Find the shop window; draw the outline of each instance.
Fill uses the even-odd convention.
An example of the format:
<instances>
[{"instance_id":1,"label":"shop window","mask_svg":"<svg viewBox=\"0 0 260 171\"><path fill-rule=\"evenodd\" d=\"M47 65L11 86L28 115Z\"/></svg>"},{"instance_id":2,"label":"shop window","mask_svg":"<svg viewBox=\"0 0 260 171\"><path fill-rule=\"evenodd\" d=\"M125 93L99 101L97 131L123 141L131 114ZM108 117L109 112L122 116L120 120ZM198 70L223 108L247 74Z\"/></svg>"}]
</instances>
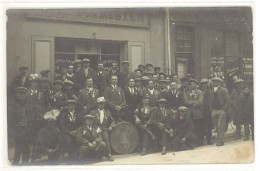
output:
<instances>
[{"instance_id":1,"label":"shop window","mask_svg":"<svg viewBox=\"0 0 260 171\"><path fill-rule=\"evenodd\" d=\"M179 26L180 27L176 27L176 52L179 53L192 53L193 49L193 29L189 27Z\"/></svg>"},{"instance_id":2,"label":"shop window","mask_svg":"<svg viewBox=\"0 0 260 171\"><path fill-rule=\"evenodd\" d=\"M113 62L115 62L119 64L120 57L120 47L121 47L119 43L114 43L110 42L108 43L102 43L101 46L101 60L104 65L105 70L109 71L111 69L112 63ZM121 65L117 65L119 66Z\"/></svg>"}]
</instances>

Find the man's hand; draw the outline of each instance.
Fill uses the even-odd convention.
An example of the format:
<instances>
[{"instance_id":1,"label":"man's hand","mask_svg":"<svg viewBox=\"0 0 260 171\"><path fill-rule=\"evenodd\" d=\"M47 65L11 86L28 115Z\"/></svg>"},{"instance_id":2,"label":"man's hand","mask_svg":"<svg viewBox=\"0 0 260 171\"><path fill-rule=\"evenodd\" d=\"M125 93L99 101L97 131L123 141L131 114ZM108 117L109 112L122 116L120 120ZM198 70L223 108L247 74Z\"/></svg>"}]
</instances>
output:
<instances>
[{"instance_id":1,"label":"man's hand","mask_svg":"<svg viewBox=\"0 0 260 171\"><path fill-rule=\"evenodd\" d=\"M94 149L95 148L95 144L93 143L88 143L88 145L90 149Z\"/></svg>"},{"instance_id":2,"label":"man's hand","mask_svg":"<svg viewBox=\"0 0 260 171\"><path fill-rule=\"evenodd\" d=\"M141 122L139 118L136 118L135 122L136 124L140 124Z\"/></svg>"},{"instance_id":3,"label":"man's hand","mask_svg":"<svg viewBox=\"0 0 260 171\"><path fill-rule=\"evenodd\" d=\"M181 143L185 143L186 139L185 137L181 139Z\"/></svg>"},{"instance_id":4,"label":"man's hand","mask_svg":"<svg viewBox=\"0 0 260 171\"><path fill-rule=\"evenodd\" d=\"M113 129L111 125L108 129L109 131L113 131L111 130Z\"/></svg>"},{"instance_id":5,"label":"man's hand","mask_svg":"<svg viewBox=\"0 0 260 171\"><path fill-rule=\"evenodd\" d=\"M121 109L121 107L117 105L116 104L115 109L116 111L120 111Z\"/></svg>"}]
</instances>

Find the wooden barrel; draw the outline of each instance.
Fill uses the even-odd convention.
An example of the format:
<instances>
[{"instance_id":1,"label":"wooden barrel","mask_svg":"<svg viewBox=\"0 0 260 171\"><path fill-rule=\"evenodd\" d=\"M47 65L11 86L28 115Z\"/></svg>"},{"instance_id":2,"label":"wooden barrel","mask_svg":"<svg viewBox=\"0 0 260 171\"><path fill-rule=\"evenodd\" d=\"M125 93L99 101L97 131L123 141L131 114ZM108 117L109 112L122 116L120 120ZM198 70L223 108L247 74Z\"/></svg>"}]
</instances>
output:
<instances>
[{"instance_id":1,"label":"wooden barrel","mask_svg":"<svg viewBox=\"0 0 260 171\"><path fill-rule=\"evenodd\" d=\"M127 154L133 152L136 148L138 144L139 138L139 136L137 128L135 126L128 122L122 122L117 124L116 124L112 131L110 135L110 140L111 146L114 151L119 154Z\"/></svg>"}]
</instances>

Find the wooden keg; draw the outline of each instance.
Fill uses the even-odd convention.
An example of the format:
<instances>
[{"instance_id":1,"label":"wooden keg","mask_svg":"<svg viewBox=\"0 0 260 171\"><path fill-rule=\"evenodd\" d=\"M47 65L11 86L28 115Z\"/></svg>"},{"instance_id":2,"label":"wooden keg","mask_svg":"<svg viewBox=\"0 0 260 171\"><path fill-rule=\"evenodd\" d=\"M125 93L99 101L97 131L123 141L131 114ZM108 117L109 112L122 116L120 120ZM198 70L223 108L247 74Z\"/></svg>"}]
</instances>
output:
<instances>
[{"instance_id":1,"label":"wooden keg","mask_svg":"<svg viewBox=\"0 0 260 171\"><path fill-rule=\"evenodd\" d=\"M128 122L121 122L117 124L116 124L112 131L111 130L110 139L110 143L112 148L116 153L121 154L127 154L133 152L136 148L138 144L139 138L139 136L137 128L132 124Z\"/></svg>"}]
</instances>

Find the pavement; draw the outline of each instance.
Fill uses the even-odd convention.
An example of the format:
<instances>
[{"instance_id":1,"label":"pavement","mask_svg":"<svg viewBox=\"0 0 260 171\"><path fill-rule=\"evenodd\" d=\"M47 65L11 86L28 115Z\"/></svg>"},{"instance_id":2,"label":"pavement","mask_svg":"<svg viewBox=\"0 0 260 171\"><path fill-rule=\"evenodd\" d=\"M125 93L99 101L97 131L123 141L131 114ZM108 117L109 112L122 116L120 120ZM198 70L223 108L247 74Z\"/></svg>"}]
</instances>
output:
<instances>
[{"instance_id":1,"label":"pavement","mask_svg":"<svg viewBox=\"0 0 260 171\"><path fill-rule=\"evenodd\" d=\"M101 162L96 160L91 161L86 164L91 165L131 165L146 165L144 164L151 165L160 164L164 165L169 164L205 164L220 163L224 164L243 163L252 163L254 160L254 143L251 139L247 141L243 141L242 139L238 140L233 140L234 129L230 125L229 128L225 135L226 139L225 145L218 147L214 144L215 145L205 145L197 147L192 150L181 151L177 152L172 152L168 151L166 155L163 155L159 152L149 154L142 156L138 153L134 153L123 155L113 155L114 162L105 161ZM45 165L47 160L47 156L43 156L35 165ZM8 148L9 157L8 155L9 161L12 161L14 152L14 148ZM213 140L216 139L216 134L213 130ZM66 165L66 162L60 162L59 165ZM64 159L66 159L66 155Z\"/></svg>"}]
</instances>

